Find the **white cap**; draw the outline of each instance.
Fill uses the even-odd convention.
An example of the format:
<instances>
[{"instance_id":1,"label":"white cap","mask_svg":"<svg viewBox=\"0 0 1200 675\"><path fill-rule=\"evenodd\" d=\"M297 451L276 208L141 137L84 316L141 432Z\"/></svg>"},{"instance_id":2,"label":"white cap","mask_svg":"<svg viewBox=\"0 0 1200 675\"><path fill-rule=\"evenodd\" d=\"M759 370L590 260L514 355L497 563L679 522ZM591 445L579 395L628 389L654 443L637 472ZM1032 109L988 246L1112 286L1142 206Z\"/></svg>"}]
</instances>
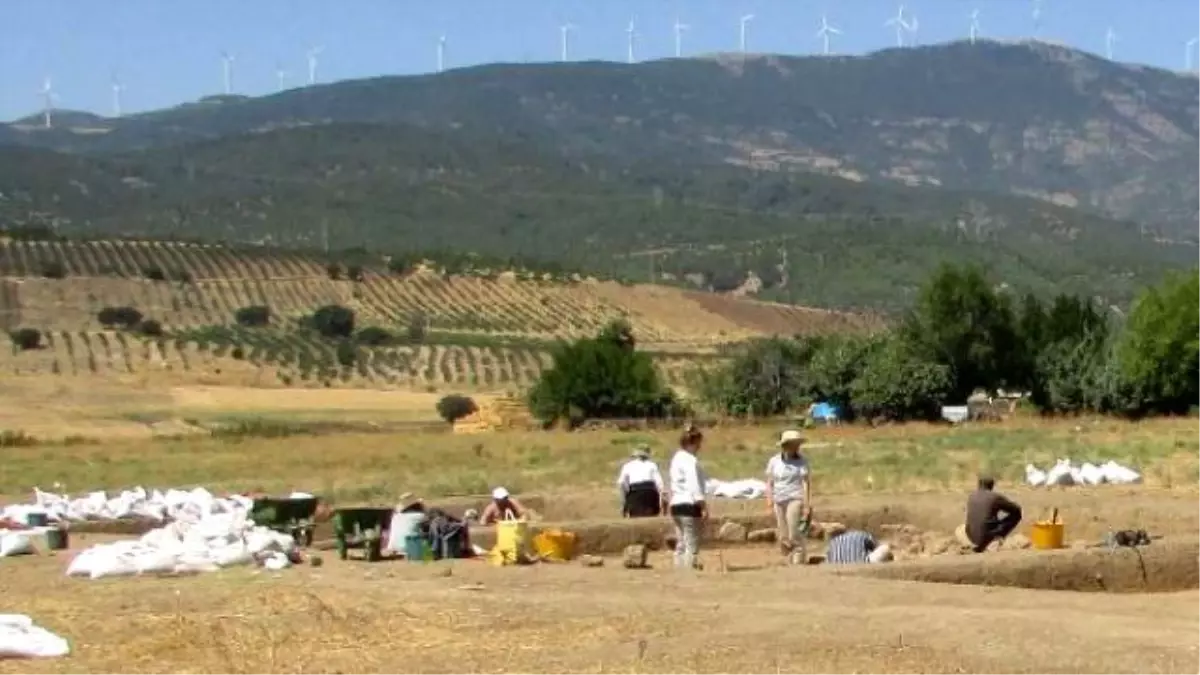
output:
<instances>
[{"instance_id":1,"label":"white cap","mask_svg":"<svg viewBox=\"0 0 1200 675\"><path fill-rule=\"evenodd\" d=\"M777 445L782 446L791 442L803 442L803 437L800 431L791 429L782 432Z\"/></svg>"},{"instance_id":2,"label":"white cap","mask_svg":"<svg viewBox=\"0 0 1200 675\"><path fill-rule=\"evenodd\" d=\"M495 500L502 500L507 499L510 495L509 491L503 487L496 487L492 492L492 498Z\"/></svg>"}]
</instances>

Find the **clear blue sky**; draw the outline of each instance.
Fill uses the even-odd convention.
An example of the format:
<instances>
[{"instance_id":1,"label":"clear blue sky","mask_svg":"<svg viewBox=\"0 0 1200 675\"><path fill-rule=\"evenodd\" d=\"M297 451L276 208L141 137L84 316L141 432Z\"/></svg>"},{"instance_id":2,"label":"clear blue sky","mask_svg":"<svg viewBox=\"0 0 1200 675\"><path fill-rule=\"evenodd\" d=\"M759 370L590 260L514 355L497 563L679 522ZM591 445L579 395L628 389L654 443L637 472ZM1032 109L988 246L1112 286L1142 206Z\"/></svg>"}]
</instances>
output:
<instances>
[{"instance_id":1,"label":"clear blue sky","mask_svg":"<svg viewBox=\"0 0 1200 675\"><path fill-rule=\"evenodd\" d=\"M571 59L626 60L626 24L636 16L639 60L673 56L672 24L676 15L693 27L684 37L685 54L737 50L739 15L756 14L749 28L749 51L806 54L820 50L815 34L823 11L845 33L833 42L838 53L862 53L893 45L895 35L882 24L899 6L891 0L361 0L0 0L0 119L12 119L38 110L43 77L51 76L59 108L111 112L111 72L116 71L125 87L121 100L125 113L167 106L223 91L221 51L234 53L234 93L257 95L275 91L277 63L289 72L288 85L299 85L308 77L304 53L311 45L325 46L319 62L319 81L432 71L435 67L437 35L447 35L447 67L499 62L558 60L560 23L571 22L580 27L572 37ZM1042 0L1042 37L1103 54L1107 27L1116 30L1115 58L1182 70L1186 42L1200 33L1200 9L1196 0ZM906 5L919 20L918 42L928 44L966 37L971 9L979 8L983 35L1011 38L1033 35L1032 0L907 0Z\"/></svg>"}]
</instances>

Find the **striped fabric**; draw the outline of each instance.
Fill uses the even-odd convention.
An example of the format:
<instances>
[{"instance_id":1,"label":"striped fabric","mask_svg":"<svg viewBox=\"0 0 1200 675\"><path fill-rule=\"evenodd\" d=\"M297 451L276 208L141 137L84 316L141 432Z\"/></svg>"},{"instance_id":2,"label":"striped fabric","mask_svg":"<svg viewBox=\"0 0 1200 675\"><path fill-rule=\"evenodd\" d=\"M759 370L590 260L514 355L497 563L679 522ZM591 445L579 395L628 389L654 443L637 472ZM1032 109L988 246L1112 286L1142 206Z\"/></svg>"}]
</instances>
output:
<instances>
[{"instance_id":1,"label":"striped fabric","mask_svg":"<svg viewBox=\"0 0 1200 675\"><path fill-rule=\"evenodd\" d=\"M829 543L826 555L826 562L834 564L853 564L869 562L868 556L876 548L876 540L867 532L859 530L848 530L832 538Z\"/></svg>"}]
</instances>

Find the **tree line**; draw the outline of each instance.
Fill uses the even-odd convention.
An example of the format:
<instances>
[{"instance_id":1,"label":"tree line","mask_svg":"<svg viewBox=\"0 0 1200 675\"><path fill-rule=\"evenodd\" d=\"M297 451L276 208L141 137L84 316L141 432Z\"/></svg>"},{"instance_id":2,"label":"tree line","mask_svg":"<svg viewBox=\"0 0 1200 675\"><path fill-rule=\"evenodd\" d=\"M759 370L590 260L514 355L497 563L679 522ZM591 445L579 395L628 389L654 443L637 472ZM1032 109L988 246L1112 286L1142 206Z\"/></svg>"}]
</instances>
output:
<instances>
[{"instance_id":1,"label":"tree line","mask_svg":"<svg viewBox=\"0 0 1200 675\"><path fill-rule=\"evenodd\" d=\"M913 306L891 327L871 334L759 339L736 347L723 364L693 372L693 403L729 416L771 416L798 412L814 401L837 405L843 418L878 420L931 420L939 418L943 405L963 405L974 392L1022 391L1037 410L1047 414L1091 412L1133 417L1187 413L1198 404L1200 372L1200 279L1196 272L1169 274L1160 284L1143 290L1128 315L1067 293L1045 300L1031 294L1017 298L987 278L978 267L943 265L924 283ZM661 383L646 354L636 353L628 324L614 324L598 336L563 345L554 353L555 361L530 393L531 411L542 420L686 415L692 411Z\"/></svg>"}]
</instances>

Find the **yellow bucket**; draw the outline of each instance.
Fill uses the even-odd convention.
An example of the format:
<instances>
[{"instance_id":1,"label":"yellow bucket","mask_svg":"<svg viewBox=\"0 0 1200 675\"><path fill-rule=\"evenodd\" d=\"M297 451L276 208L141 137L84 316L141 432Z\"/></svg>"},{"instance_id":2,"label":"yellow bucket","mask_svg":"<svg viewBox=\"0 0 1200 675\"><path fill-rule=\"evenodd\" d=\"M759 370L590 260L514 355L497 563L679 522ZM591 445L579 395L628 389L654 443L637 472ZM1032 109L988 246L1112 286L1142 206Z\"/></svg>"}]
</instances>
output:
<instances>
[{"instance_id":1,"label":"yellow bucket","mask_svg":"<svg viewBox=\"0 0 1200 675\"><path fill-rule=\"evenodd\" d=\"M494 564L501 565L517 564L525 561L528 557L529 543L528 524L525 520L507 519L496 522L496 542L491 552L490 558Z\"/></svg>"},{"instance_id":2,"label":"yellow bucket","mask_svg":"<svg viewBox=\"0 0 1200 675\"><path fill-rule=\"evenodd\" d=\"M577 539L576 533L555 529L545 530L534 536L532 541L534 549L541 559L553 561L568 561L574 558Z\"/></svg>"},{"instance_id":3,"label":"yellow bucket","mask_svg":"<svg viewBox=\"0 0 1200 675\"><path fill-rule=\"evenodd\" d=\"M1050 550L1063 548L1064 542L1064 524L1060 521L1040 521L1034 523L1031 528L1030 539L1032 548L1040 550Z\"/></svg>"}]
</instances>

